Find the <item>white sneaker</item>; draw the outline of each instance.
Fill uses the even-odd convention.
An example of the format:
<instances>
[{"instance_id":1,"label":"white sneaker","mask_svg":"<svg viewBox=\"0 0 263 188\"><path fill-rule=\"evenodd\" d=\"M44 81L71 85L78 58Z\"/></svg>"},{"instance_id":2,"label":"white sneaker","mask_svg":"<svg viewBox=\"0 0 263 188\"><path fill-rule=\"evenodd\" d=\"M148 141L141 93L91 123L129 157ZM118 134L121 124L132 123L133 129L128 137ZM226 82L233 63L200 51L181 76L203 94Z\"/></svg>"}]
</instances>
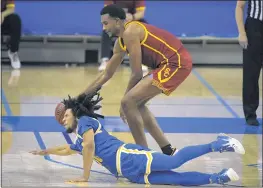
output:
<instances>
[{"instance_id":1,"label":"white sneaker","mask_svg":"<svg viewBox=\"0 0 263 188\"><path fill-rule=\"evenodd\" d=\"M227 135L223 133L220 133L217 137L217 138L216 142L212 143L212 148L221 153L224 152L233 152L244 155L245 154L245 150L242 144L238 140Z\"/></svg>"},{"instance_id":2,"label":"white sneaker","mask_svg":"<svg viewBox=\"0 0 263 188\"><path fill-rule=\"evenodd\" d=\"M231 168L227 169L224 169L220 172L216 174L213 174L210 179L210 183L213 183L225 185L226 183L231 182L238 181L240 179L237 173Z\"/></svg>"},{"instance_id":3,"label":"white sneaker","mask_svg":"<svg viewBox=\"0 0 263 188\"><path fill-rule=\"evenodd\" d=\"M144 65L142 65L142 71L144 72L148 72L148 67Z\"/></svg>"},{"instance_id":4,"label":"white sneaker","mask_svg":"<svg viewBox=\"0 0 263 188\"><path fill-rule=\"evenodd\" d=\"M9 50L8 51L8 55L11 62L11 66L15 69L20 69L21 65L18 54L19 53L15 52L14 53Z\"/></svg>"},{"instance_id":5,"label":"white sneaker","mask_svg":"<svg viewBox=\"0 0 263 188\"><path fill-rule=\"evenodd\" d=\"M108 62L108 58L103 58L101 61L101 63L98 69L100 72L105 70Z\"/></svg>"}]
</instances>

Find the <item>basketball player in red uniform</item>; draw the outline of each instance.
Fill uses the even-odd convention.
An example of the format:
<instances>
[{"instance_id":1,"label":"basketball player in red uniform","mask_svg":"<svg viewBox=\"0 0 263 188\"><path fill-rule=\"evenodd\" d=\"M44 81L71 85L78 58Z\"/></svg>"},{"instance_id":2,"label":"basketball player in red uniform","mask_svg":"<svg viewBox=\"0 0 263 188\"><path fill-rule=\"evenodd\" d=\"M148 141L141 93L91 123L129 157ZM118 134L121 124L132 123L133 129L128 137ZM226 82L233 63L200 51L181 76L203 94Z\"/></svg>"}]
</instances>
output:
<instances>
[{"instance_id":1,"label":"basketball player in red uniform","mask_svg":"<svg viewBox=\"0 0 263 188\"><path fill-rule=\"evenodd\" d=\"M191 71L192 67L192 60L189 53L182 44L181 41L172 34L164 30L148 24L135 21L128 22L125 20L126 16L124 10L116 5L112 4L104 7L101 11L101 21L104 29L109 36L119 36L118 40L116 40L114 48L114 54L107 65L106 70L99 75L95 80L79 97L89 93L94 92L97 88L101 87L111 78L122 61L126 53L128 53L130 60L131 73L129 82L126 91L122 100L121 99L120 115L123 120L128 123L135 142L142 146L148 147L144 131L144 126L156 141L164 154L172 155L175 150L168 141L159 127L156 120L153 115L146 106L147 102L154 97L162 93L168 96L187 78ZM153 70L147 76L143 77L142 63Z\"/></svg>"},{"instance_id":2,"label":"basketball player in red uniform","mask_svg":"<svg viewBox=\"0 0 263 188\"><path fill-rule=\"evenodd\" d=\"M138 21L142 22L147 23L147 22L144 18L146 7L146 5L145 0L105 0L104 2L104 6L110 5L111 4L115 4L122 8L125 11L126 15L126 20L129 21ZM102 32L101 41L101 57L100 62L99 71L103 71L105 70L110 57L111 57L111 50L117 37L109 37L107 33L104 31ZM148 67L143 65L142 64L142 69L144 72L148 72Z\"/></svg>"}]
</instances>

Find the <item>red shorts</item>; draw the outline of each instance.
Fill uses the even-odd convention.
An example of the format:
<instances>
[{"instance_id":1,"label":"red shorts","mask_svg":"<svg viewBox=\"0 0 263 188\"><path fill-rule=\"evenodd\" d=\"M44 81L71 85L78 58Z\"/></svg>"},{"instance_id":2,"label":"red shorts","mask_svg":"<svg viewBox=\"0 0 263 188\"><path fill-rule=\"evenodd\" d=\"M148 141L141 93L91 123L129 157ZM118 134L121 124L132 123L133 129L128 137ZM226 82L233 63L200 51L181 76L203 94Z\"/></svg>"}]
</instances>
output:
<instances>
[{"instance_id":1,"label":"red shorts","mask_svg":"<svg viewBox=\"0 0 263 188\"><path fill-rule=\"evenodd\" d=\"M156 69L152 70L148 75L152 76L153 79L152 84L157 87L161 89L165 95L169 95L186 79L191 72L192 68L192 59L188 56L181 56L181 60L180 65L179 67L179 63L172 59L169 59L168 63L159 64L161 65Z\"/></svg>"}]
</instances>

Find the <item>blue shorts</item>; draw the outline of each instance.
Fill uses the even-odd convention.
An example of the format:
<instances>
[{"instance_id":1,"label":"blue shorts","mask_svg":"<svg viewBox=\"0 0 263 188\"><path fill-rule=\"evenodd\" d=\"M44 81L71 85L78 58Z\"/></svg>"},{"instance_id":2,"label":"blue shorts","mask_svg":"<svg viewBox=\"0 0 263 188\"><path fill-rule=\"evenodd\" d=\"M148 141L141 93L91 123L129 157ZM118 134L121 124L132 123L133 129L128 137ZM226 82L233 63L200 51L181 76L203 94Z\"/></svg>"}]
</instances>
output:
<instances>
[{"instance_id":1,"label":"blue shorts","mask_svg":"<svg viewBox=\"0 0 263 188\"><path fill-rule=\"evenodd\" d=\"M147 148L138 145L132 144L125 144L119 148L117 152L116 161L117 170L119 175L124 177L132 181L136 181L137 178L142 175L145 175L145 182L148 182L148 175L150 174L151 170L151 165L153 157L152 156L153 151Z\"/></svg>"}]
</instances>

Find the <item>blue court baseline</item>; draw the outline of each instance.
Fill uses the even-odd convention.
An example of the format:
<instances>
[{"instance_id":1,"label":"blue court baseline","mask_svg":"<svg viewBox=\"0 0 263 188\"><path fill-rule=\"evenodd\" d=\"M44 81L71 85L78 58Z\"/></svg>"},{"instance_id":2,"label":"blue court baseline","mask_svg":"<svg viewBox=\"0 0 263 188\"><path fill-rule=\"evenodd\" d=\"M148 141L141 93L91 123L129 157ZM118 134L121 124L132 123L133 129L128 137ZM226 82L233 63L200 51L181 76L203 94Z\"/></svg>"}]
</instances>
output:
<instances>
[{"instance_id":1,"label":"blue court baseline","mask_svg":"<svg viewBox=\"0 0 263 188\"><path fill-rule=\"evenodd\" d=\"M189 133L216 134L222 132L228 134L262 134L262 126L255 127L253 126L247 126L243 118L194 118L172 117L157 117L157 120L160 126L165 133ZM62 132L64 137L69 144L73 143L67 133L63 133L65 130L62 126L58 124L54 117L48 116L5 116L1 118L4 126L6 123L13 132ZM129 127L123 123L119 117L105 117L105 119L101 120L101 123L107 131L112 132L130 132Z\"/></svg>"}]
</instances>

